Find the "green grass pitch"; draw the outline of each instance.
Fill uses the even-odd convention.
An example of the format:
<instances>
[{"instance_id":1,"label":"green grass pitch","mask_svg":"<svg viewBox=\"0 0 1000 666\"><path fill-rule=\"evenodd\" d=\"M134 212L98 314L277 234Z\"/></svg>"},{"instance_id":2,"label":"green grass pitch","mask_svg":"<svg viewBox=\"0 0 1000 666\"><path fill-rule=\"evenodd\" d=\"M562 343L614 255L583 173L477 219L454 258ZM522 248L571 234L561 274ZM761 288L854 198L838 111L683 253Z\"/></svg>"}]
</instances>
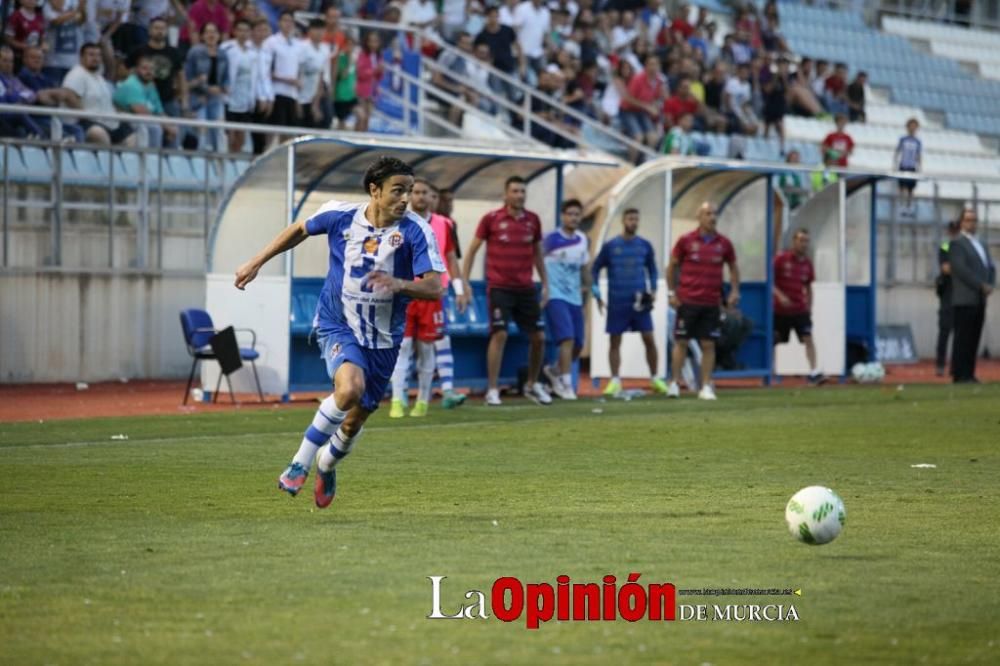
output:
<instances>
[{"instance_id":1,"label":"green grass pitch","mask_svg":"<svg viewBox=\"0 0 1000 666\"><path fill-rule=\"evenodd\" d=\"M493 408L472 404L450 413L434 408L429 419L392 421L381 410L340 472L337 498L329 511L314 510L310 493L292 499L278 492L274 484L311 417L311 408L184 416L0 424L0 664L185 664L294 663L331 664L627 664L882 664L1000 663L1000 386L723 391L717 404L657 399ZM680 589L732 587L801 588L801 597L677 597L678 604L795 603L799 622L547 622L536 631L497 620L432 620L429 576L443 575L442 610L455 612L468 589L488 590L501 575L554 584L561 573L578 582L597 582L609 572L623 581L630 572L642 573L641 583L672 582ZM847 528L833 544L814 548L794 541L784 523L784 503L801 486L826 484L840 493L847 507Z\"/></svg>"}]
</instances>

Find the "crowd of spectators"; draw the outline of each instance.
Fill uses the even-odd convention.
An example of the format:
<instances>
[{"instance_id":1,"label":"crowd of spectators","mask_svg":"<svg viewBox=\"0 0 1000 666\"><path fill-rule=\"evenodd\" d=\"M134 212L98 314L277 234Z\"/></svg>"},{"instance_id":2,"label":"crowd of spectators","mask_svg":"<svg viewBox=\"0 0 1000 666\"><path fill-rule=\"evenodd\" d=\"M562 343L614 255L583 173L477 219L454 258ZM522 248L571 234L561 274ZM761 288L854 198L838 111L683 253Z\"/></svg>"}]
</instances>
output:
<instances>
[{"instance_id":1,"label":"crowd of spectators","mask_svg":"<svg viewBox=\"0 0 1000 666\"><path fill-rule=\"evenodd\" d=\"M582 117L614 128L652 150L679 153L703 152L708 148L691 139L690 131L730 133L731 157L742 157L747 136L776 134L784 149L784 116L789 113L817 118L843 114L852 121L864 121L865 72L857 72L851 81L845 64L794 57L783 38L777 2L735 4L730 33L722 35L706 10L663 0L318 0L44 0L15 0L4 22L4 40L11 66L0 71L0 101L68 107L103 113L118 110L157 117L139 127L105 121L83 122L63 134L105 143L129 141L141 145L262 152L272 137L231 131L227 137L173 126L170 118L187 117L322 128L367 129L386 64L401 61L407 51L417 50L433 60L434 82L464 105L441 100L452 123L461 126L468 105L490 114L507 114L509 123L520 124L521 80L556 101L532 97L530 108L542 122L532 123L531 134L556 148L583 142ZM342 17L359 17L430 31L457 48L441 52L432 39L419 42L400 29L356 31L341 24ZM51 131L40 115L8 114L0 115L0 134L21 137L45 136ZM292 12L312 12L324 18L297 24ZM507 76L491 74L489 64Z\"/></svg>"}]
</instances>

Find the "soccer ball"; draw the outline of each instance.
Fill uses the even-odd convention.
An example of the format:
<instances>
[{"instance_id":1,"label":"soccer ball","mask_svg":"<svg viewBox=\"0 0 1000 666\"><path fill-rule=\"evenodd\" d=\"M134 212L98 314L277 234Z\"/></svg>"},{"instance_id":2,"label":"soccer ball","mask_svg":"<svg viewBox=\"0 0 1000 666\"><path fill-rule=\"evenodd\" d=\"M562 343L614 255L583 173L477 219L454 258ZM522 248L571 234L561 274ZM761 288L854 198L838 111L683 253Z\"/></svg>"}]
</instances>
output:
<instances>
[{"instance_id":1,"label":"soccer ball","mask_svg":"<svg viewBox=\"0 0 1000 666\"><path fill-rule=\"evenodd\" d=\"M859 383L880 383L885 376L885 370L881 363L875 362L870 363L857 363L852 367L851 372L853 379Z\"/></svg>"},{"instance_id":2,"label":"soccer ball","mask_svg":"<svg viewBox=\"0 0 1000 666\"><path fill-rule=\"evenodd\" d=\"M798 540L811 545L820 545L828 543L837 537L842 530L846 517L846 511L842 500L833 490L820 486L809 486L794 494L786 506L785 517L790 531Z\"/></svg>"}]
</instances>

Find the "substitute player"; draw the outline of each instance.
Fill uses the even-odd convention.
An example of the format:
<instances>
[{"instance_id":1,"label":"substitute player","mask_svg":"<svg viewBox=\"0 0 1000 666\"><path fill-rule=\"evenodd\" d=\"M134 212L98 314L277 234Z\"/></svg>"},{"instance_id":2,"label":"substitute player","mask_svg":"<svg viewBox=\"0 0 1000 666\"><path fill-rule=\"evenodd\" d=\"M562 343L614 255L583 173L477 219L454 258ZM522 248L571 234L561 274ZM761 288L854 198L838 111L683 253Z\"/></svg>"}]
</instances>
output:
<instances>
[{"instance_id":1,"label":"substitute player","mask_svg":"<svg viewBox=\"0 0 1000 666\"><path fill-rule=\"evenodd\" d=\"M811 385L823 384L824 378L817 365L817 356L812 333L811 311L812 303L812 284L815 279L813 264L808 256L809 242L809 232L805 229L798 229L793 236L791 249L777 255L773 260L774 280L773 292L774 306L774 344L788 343L792 329L799 340L805 347L810 370L808 380Z\"/></svg>"},{"instance_id":2,"label":"substitute player","mask_svg":"<svg viewBox=\"0 0 1000 666\"><path fill-rule=\"evenodd\" d=\"M325 235L330 249L330 266L317 306L316 321L318 339L335 392L323 400L290 465L279 477L278 488L295 496L303 486L314 458L318 458L314 496L317 507L327 508L335 496L336 464L351 452L368 417L377 409L393 370L403 332L405 309L411 298L435 301L441 298L440 274L445 270L428 228L420 219L406 211L413 183L413 169L397 158L379 157L365 172L363 185L370 198L364 205L330 201L308 220L288 226L257 255L238 268L234 285L243 290L270 259L300 244L310 236Z\"/></svg>"},{"instance_id":3,"label":"substitute player","mask_svg":"<svg viewBox=\"0 0 1000 666\"><path fill-rule=\"evenodd\" d=\"M600 270L608 269L608 294L606 331L610 336L609 359L611 378L603 393L607 396L618 395L622 389L620 374L620 347L623 333L630 331L640 332L651 377L651 386L655 393L665 393L667 389L665 382L657 376L658 354L653 334L654 329L651 312L655 297L657 271L653 246L645 239L638 236L639 211L633 207L625 211L622 218L623 230L622 234L605 243L591 267L593 290L599 309L603 312L605 306L599 287Z\"/></svg>"},{"instance_id":4,"label":"substitute player","mask_svg":"<svg viewBox=\"0 0 1000 666\"><path fill-rule=\"evenodd\" d=\"M550 297L545 309L549 337L556 342L558 349L557 363L543 368L555 395L564 400L576 400L571 374L571 364L579 355L584 343L583 297L589 287L589 239L578 230L582 215L582 205L576 198L563 202L561 209L561 228L548 234L543 241L546 268L550 285Z\"/></svg>"},{"instance_id":5,"label":"substitute player","mask_svg":"<svg viewBox=\"0 0 1000 666\"><path fill-rule=\"evenodd\" d=\"M389 418L400 418L405 415L406 391L410 367L410 362L416 340L418 383L418 397L410 413L410 417L422 417L427 415L436 362L438 358L436 343L447 335L443 301L414 300L408 305L404 334L392 379L392 397ZM427 179L416 177L410 198L410 211L428 225L433 232L436 244L448 270L441 275L442 288L447 291L450 274L458 275L455 238L452 220L433 212L436 204L436 189ZM463 403L466 396L455 393L450 381L446 384L442 376L444 408L452 408ZM464 295L464 289L461 278L451 281L458 296Z\"/></svg>"},{"instance_id":6,"label":"substitute player","mask_svg":"<svg viewBox=\"0 0 1000 666\"><path fill-rule=\"evenodd\" d=\"M729 266L731 288L728 301L730 307L738 306L740 298L740 277L733 244L716 230L716 207L706 201L699 207L697 214L698 228L679 238L673 249L666 273L670 305L676 309L675 338L672 360L672 378L667 397L680 397L680 388L677 379L687 357L688 340L697 339L702 352L700 400L717 400L711 380L715 364L715 343L721 333L721 304L723 285L723 265Z\"/></svg>"}]
</instances>

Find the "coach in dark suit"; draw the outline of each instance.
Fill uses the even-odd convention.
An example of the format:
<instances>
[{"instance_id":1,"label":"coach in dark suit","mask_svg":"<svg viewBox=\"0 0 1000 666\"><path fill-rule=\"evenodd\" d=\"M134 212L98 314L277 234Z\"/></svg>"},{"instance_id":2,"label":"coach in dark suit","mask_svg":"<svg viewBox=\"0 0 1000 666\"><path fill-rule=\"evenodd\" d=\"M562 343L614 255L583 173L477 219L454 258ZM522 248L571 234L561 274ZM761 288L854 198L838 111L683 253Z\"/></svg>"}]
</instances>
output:
<instances>
[{"instance_id":1,"label":"coach in dark suit","mask_svg":"<svg viewBox=\"0 0 1000 666\"><path fill-rule=\"evenodd\" d=\"M986 300L993 290L996 276L995 266L985 245L976 238L977 218L975 210L966 207L960 218L960 234L949 245L949 258L951 269L951 299L954 321L954 333L952 355L952 375L955 383L973 383L978 381L975 377L975 362L985 316Z\"/></svg>"}]
</instances>

